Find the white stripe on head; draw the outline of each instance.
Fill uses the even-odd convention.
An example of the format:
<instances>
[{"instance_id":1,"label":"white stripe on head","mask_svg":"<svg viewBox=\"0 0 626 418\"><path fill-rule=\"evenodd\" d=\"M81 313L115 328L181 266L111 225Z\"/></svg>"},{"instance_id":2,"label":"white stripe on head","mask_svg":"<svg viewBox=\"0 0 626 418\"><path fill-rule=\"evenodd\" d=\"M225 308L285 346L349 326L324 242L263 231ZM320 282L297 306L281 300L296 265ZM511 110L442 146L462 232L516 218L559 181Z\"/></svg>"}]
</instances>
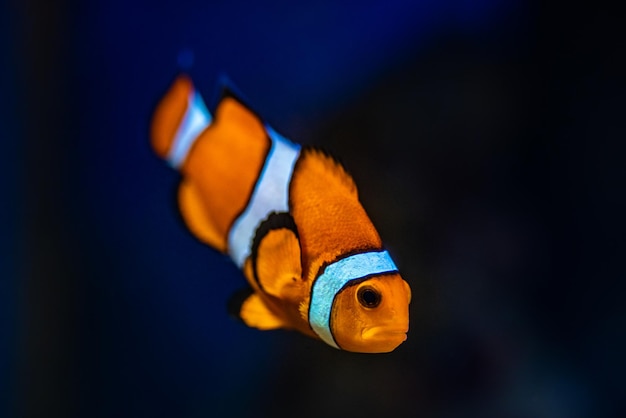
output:
<instances>
[{"instance_id":1,"label":"white stripe on head","mask_svg":"<svg viewBox=\"0 0 626 418\"><path fill-rule=\"evenodd\" d=\"M334 262L326 267L323 272L315 281L312 287L309 311L309 323L316 334L325 342L335 348L339 348L335 341L330 328L330 322L332 307L335 297L349 282L366 277L398 271L387 250L382 250L355 254Z\"/></svg>"},{"instance_id":2,"label":"white stripe on head","mask_svg":"<svg viewBox=\"0 0 626 418\"><path fill-rule=\"evenodd\" d=\"M207 109L200 95L193 89L188 98L188 104L186 112L174 138L167 160L172 167L178 169L184 162L190 149L197 138L200 134L210 123L212 119L210 112Z\"/></svg>"},{"instance_id":3,"label":"white stripe on head","mask_svg":"<svg viewBox=\"0 0 626 418\"><path fill-rule=\"evenodd\" d=\"M288 199L290 183L294 166L299 155L300 146L289 141L276 132L271 127L265 126L271 141L270 150L248 205L242 214L237 218L229 232L228 240L229 254L237 266L242 267L246 259L250 254L255 232L259 225L273 212L288 212L289 208Z\"/></svg>"}]
</instances>

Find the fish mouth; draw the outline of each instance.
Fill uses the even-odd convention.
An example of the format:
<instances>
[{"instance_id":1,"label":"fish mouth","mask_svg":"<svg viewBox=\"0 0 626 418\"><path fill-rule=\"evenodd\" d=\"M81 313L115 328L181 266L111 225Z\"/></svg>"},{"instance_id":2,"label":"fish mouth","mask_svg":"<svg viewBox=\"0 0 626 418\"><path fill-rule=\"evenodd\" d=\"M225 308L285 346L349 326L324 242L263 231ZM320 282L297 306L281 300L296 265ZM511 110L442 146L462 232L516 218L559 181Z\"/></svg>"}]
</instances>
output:
<instances>
[{"instance_id":1,"label":"fish mouth","mask_svg":"<svg viewBox=\"0 0 626 418\"><path fill-rule=\"evenodd\" d=\"M396 341L401 342L405 341L407 337L408 327L392 327L383 325L383 326L368 327L362 331L362 338L365 340L392 340Z\"/></svg>"}]
</instances>

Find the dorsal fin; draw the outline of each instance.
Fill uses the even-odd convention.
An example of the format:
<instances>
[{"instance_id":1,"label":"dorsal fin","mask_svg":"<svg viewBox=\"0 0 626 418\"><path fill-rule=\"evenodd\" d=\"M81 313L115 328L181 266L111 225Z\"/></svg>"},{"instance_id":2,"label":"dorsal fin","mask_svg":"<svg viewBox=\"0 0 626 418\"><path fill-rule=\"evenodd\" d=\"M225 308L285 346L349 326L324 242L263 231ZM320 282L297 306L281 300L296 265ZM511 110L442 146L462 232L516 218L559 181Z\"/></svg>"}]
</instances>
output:
<instances>
[{"instance_id":1,"label":"dorsal fin","mask_svg":"<svg viewBox=\"0 0 626 418\"><path fill-rule=\"evenodd\" d=\"M351 175L346 170L342 163L339 161L328 152L322 149L310 146L304 146L302 152L302 159L306 159L307 170L308 168L316 178L331 177L337 180L350 193L357 193L357 188Z\"/></svg>"},{"instance_id":2,"label":"dorsal fin","mask_svg":"<svg viewBox=\"0 0 626 418\"><path fill-rule=\"evenodd\" d=\"M236 132L244 138L263 138L267 136L262 120L249 106L238 97L229 93L225 93L219 101L215 114L215 125L218 125L227 132L231 131ZM244 152L245 148L240 151Z\"/></svg>"},{"instance_id":3,"label":"dorsal fin","mask_svg":"<svg viewBox=\"0 0 626 418\"><path fill-rule=\"evenodd\" d=\"M250 100L234 82L231 78L226 75L221 75L217 83L218 103L222 100L227 97L233 98L254 113L255 113L260 120L260 115L254 110L250 104Z\"/></svg>"}]
</instances>

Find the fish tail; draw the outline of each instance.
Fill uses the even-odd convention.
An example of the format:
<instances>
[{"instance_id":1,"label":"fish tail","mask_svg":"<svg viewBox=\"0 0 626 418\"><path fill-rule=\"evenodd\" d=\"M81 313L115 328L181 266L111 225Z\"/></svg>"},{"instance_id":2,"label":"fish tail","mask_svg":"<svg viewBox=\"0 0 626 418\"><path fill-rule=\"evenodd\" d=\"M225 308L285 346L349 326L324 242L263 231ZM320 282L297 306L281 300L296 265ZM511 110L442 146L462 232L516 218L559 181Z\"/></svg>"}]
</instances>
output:
<instances>
[{"instance_id":1,"label":"fish tail","mask_svg":"<svg viewBox=\"0 0 626 418\"><path fill-rule=\"evenodd\" d=\"M151 143L156 154L168 161L172 167L178 168L183 164L190 149L197 138L211 122L212 117L199 93L197 92L188 76L180 75L176 79L168 91L157 105L151 124Z\"/></svg>"}]
</instances>

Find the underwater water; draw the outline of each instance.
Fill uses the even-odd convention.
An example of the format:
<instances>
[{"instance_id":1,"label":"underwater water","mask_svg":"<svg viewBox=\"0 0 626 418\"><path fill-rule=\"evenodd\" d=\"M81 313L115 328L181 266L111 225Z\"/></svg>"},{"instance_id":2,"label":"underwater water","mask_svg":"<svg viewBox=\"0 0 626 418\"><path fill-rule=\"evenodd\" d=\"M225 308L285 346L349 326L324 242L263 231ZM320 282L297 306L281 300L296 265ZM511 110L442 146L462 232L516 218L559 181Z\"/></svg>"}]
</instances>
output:
<instances>
[{"instance_id":1,"label":"underwater water","mask_svg":"<svg viewBox=\"0 0 626 418\"><path fill-rule=\"evenodd\" d=\"M318 417L559 417L620 416L624 411L619 377L624 375L623 242L624 71L618 21L610 11L541 6L520 0L315 2L167 1L14 1L1 4L1 115L3 152L0 250L0 416L14 417L249 417L279 416ZM228 258L199 243L181 223L174 199L180 176L151 152L148 135L149 120L157 102L180 71L188 72L212 109L225 77L278 132L299 143L322 146L338 156L355 178L363 204L413 292L409 339L391 354L369 355L342 352L294 332L259 332L229 318L225 303L245 280Z\"/></svg>"}]
</instances>

